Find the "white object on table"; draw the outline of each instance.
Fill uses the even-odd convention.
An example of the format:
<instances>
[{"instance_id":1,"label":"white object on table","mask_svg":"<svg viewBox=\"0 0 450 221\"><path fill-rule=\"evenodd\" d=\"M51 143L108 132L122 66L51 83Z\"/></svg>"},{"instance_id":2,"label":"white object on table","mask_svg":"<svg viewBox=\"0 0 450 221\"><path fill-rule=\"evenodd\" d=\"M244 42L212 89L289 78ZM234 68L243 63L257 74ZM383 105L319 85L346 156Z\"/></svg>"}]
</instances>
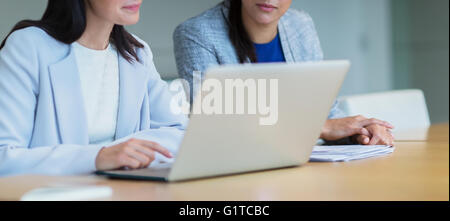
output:
<instances>
[{"instance_id":1,"label":"white object on table","mask_svg":"<svg viewBox=\"0 0 450 221\"><path fill-rule=\"evenodd\" d=\"M20 200L23 201L74 201L95 200L104 199L112 196L113 191L110 187L104 186L48 186L50 187L45 187L34 189L24 194Z\"/></svg>"}]
</instances>

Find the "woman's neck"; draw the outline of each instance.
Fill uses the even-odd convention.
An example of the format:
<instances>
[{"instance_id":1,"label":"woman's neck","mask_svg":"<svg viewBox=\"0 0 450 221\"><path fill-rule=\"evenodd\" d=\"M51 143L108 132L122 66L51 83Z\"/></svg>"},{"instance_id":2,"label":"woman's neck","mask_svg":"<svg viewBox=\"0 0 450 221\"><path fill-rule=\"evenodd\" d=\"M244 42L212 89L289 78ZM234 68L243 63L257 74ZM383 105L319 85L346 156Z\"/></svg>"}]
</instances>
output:
<instances>
[{"instance_id":1,"label":"woman's neck","mask_svg":"<svg viewBox=\"0 0 450 221\"><path fill-rule=\"evenodd\" d=\"M96 50L103 50L107 48L112 30L115 25L102 19L93 14L90 10L86 10L86 28L84 32L81 37L77 41L78 43L88 48Z\"/></svg>"},{"instance_id":2,"label":"woman's neck","mask_svg":"<svg viewBox=\"0 0 450 221\"><path fill-rule=\"evenodd\" d=\"M273 40L276 36L278 32L278 21L273 22L269 24L259 24L254 21L254 20L244 13L242 13L242 20L245 28L249 36L251 41L258 44L262 44L267 43Z\"/></svg>"}]
</instances>

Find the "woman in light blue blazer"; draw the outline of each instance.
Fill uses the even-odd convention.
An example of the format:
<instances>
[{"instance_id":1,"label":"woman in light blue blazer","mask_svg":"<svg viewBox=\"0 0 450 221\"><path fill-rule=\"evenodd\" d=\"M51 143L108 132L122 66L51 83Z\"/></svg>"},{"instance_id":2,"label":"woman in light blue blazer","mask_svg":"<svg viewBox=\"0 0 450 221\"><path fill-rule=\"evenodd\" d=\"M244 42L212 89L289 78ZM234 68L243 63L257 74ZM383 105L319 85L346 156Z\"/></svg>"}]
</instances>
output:
<instances>
[{"instance_id":1,"label":"woman in light blue blazer","mask_svg":"<svg viewBox=\"0 0 450 221\"><path fill-rule=\"evenodd\" d=\"M161 80L152 60L152 53L148 45L137 37L126 32L123 26L136 23L139 18L139 8L142 0L49 0L46 11L41 20L36 21L26 20L18 23L0 46L0 176L32 173L56 175L69 174L85 174L100 170L110 170L124 167L139 168L150 166L156 163L169 160L176 152L183 135L187 120L186 116L174 114L169 107L171 96L166 83Z\"/></svg>"},{"instance_id":2,"label":"woman in light blue blazer","mask_svg":"<svg viewBox=\"0 0 450 221\"><path fill-rule=\"evenodd\" d=\"M195 71L203 73L210 66L225 64L270 62L291 62L318 61L323 59L323 54L313 21L307 13L290 8L292 0L226 0L215 7L197 16L186 21L177 27L173 35L178 71L179 75L190 83L191 101L197 89L193 84ZM341 143L380 144L392 145L394 139L389 130L394 127L386 122L376 119L368 119L362 116L346 117L340 112L336 102L330 113L329 118L324 126L320 137L331 143Z\"/></svg>"}]
</instances>

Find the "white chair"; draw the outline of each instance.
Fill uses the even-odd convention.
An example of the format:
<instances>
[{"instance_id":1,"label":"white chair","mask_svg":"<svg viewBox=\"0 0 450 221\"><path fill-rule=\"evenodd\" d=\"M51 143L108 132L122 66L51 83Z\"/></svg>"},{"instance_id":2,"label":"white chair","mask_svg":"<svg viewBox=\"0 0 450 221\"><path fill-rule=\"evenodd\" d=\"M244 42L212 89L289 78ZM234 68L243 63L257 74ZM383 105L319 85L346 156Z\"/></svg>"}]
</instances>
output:
<instances>
[{"instance_id":1,"label":"white chair","mask_svg":"<svg viewBox=\"0 0 450 221\"><path fill-rule=\"evenodd\" d=\"M391 123L395 126L393 133L397 141L406 140L427 140L427 131L430 125L430 121L424 95L421 90L400 90L398 91L393 91L378 93L367 94L343 97L339 99L339 106L344 113L348 116L362 115L369 118L375 118L387 121Z\"/></svg>"}]
</instances>

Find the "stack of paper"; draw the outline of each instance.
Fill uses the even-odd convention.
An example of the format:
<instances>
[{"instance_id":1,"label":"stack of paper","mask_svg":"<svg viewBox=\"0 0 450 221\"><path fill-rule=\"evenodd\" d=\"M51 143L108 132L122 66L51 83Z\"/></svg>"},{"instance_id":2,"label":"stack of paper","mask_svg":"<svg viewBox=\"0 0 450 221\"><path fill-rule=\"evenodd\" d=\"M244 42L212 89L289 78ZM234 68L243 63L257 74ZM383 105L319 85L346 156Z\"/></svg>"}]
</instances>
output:
<instances>
[{"instance_id":1,"label":"stack of paper","mask_svg":"<svg viewBox=\"0 0 450 221\"><path fill-rule=\"evenodd\" d=\"M312 153L310 157L310 162L342 162L355 160L386 155L392 153L394 150L394 148L390 146L377 145L375 146L351 145L347 145L345 146L315 146Z\"/></svg>"}]
</instances>

